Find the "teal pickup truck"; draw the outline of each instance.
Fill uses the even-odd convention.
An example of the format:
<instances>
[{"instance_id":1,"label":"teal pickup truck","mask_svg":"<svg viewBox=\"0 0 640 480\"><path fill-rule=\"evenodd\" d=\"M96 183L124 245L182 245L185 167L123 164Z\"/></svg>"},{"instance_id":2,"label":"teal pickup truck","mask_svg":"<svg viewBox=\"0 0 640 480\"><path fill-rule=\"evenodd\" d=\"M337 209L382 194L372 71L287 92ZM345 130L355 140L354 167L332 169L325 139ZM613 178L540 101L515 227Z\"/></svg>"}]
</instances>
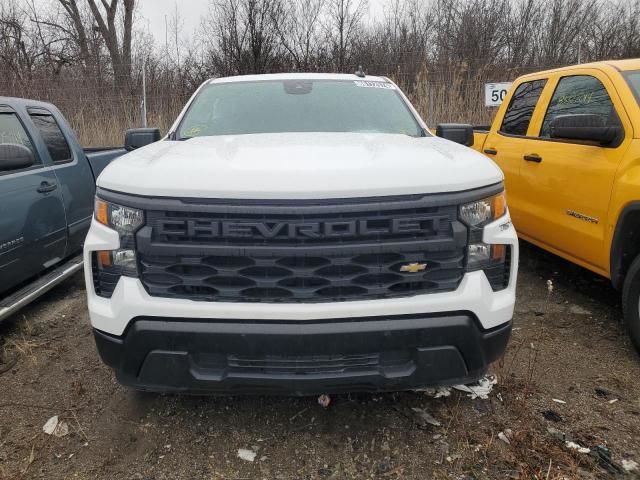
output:
<instances>
[{"instance_id":1,"label":"teal pickup truck","mask_svg":"<svg viewBox=\"0 0 640 480\"><path fill-rule=\"evenodd\" d=\"M130 150L159 139L159 131L155 129L135 129L127 131L124 148L82 149L74 133L59 110L51 104L23 99L0 97L0 322L74 273L82 268L82 246L91 222L93 212L96 178L108 163Z\"/></svg>"}]
</instances>

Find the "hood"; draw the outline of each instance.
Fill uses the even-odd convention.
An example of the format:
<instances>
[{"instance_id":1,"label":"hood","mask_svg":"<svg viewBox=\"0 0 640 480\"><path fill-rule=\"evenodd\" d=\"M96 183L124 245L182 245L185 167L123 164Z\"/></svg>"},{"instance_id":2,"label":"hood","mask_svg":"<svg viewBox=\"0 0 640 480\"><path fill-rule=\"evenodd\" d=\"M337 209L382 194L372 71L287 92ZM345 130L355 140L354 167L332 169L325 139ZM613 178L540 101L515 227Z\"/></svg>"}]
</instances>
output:
<instances>
[{"instance_id":1,"label":"hood","mask_svg":"<svg viewBox=\"0 0 640 480\"><path fill-rule=\"evenodd\" d=\"M189 198L295 199L347 198L461 191L490 185L503 180L502 172L491 160L469 148L435 137L415 138L401 135L354 133L279 133L205 137L199 137L184 141L161 141L125 155L110 164L98 178L98 187L120 192L143 195Z\"/></svg>"}]
</instances>

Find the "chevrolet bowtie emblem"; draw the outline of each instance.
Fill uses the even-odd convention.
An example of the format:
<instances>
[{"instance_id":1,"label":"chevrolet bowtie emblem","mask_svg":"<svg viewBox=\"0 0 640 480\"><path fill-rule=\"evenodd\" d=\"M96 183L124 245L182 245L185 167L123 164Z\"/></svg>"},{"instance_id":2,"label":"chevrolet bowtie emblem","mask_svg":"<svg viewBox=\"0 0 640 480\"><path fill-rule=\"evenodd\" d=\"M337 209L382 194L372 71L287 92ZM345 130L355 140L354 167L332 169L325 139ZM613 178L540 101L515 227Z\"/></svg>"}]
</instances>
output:
<instances>
[{"instance_id":1,"label":"chevrolet bowtie emblem","mask_svg":"<svg viewBox=\"0 0 640 480\"><path fill-rule=\"evenodd\" d=\"M426 263L409 263L411 264L402 265L400 269L401 272L416 273L420 272L425 270L427 266Z\"/></svg>"}]
</instances>

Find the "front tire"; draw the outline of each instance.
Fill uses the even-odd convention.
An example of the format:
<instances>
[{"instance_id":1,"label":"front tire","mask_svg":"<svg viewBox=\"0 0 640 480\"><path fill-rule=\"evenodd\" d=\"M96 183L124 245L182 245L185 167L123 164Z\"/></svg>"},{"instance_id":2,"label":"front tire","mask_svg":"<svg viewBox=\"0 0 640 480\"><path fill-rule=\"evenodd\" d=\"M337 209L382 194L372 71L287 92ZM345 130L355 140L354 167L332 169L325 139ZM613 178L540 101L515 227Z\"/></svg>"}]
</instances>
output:
<instances>
[{"instance_id":1,"label":"front tire","mask_svg":"<svg viewBox=\"0 0 640 480\"><path fill-rule=\"evenodd\" d=\"M624 318L630 337L635 348L640 354L640 254L633 262L626 275L623 288L622 301Z\"/></svg>"}]
</instances>

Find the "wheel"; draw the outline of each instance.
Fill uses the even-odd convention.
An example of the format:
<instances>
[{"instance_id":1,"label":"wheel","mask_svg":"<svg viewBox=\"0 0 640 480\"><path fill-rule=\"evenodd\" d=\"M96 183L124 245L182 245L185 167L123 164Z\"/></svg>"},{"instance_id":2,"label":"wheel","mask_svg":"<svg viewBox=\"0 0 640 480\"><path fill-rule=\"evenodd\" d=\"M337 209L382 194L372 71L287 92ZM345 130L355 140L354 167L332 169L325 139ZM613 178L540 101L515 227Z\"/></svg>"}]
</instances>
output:
<instances>
[{"instance_id":1,"label":"wheel","mask_svg":"<svg viewBox=\"0 0 640 480\"><path fill-rule=\"evenodd\" d=\"M640 354L640 254L633 262L626 275L623 288L622 302L624 318L632 341L636 349Z\"/></svg>"}]
</instances>

